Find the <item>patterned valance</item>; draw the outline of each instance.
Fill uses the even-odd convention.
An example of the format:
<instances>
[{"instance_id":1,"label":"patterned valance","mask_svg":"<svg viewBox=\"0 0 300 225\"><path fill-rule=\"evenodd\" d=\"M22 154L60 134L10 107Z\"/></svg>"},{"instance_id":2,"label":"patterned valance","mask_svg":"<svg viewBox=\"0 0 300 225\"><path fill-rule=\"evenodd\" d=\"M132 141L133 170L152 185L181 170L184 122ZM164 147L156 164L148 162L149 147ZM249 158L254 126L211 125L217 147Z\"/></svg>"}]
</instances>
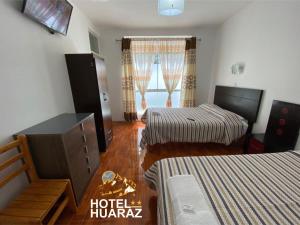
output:
<instances>
[{"instance_id":1,"label":"patterned valance","mask_svg":"<svg viewBox=\"0 0 300 225\"><path fill-rule=\"evenodd\" d=\"M196 37L191 37L193 38L187 38L186 41L186 48L185 49L187 50L192 49L196 49Z\"/></svg>"},{"instance_id":2,"label":"patterned valance","mask_svg":"<svg viewBox=\"0 0 300 225\"><path fill-rule=\"evenodd\" d=\"M122 51L126 49L128 49L129 51L131 44L131 39L127 38L123 38L122 41Z\"/></svg>"}]
</instances>

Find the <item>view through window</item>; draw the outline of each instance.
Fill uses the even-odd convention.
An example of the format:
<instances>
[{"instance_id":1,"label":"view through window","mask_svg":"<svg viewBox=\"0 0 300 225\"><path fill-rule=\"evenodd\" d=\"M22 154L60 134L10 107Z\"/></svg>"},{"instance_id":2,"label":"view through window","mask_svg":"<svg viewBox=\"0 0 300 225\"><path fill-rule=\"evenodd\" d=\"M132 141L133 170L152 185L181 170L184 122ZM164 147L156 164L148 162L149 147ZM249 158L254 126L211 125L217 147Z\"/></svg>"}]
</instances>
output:
<instances>
[{"instance_id":1,"label":"view through window","mask_svg":"<svg viewBox=\"0 0 300 225\"><path fill-rule=\"evenodd\" d=\"M153 68L151 78L145 97L147 103L147 107L156 107L160 108L162 107L166 107L166 102L168 97L168 93L166 89L164 81L160 62L159 61L159 57L157 54ZM180 96L181 80L180 80L176 88L172 94L172 107L179 107L180 103ZM141 106L141 95L136 86L136 105L138 114L142 114L144 111Z\"/></svg>"}]
</instances>

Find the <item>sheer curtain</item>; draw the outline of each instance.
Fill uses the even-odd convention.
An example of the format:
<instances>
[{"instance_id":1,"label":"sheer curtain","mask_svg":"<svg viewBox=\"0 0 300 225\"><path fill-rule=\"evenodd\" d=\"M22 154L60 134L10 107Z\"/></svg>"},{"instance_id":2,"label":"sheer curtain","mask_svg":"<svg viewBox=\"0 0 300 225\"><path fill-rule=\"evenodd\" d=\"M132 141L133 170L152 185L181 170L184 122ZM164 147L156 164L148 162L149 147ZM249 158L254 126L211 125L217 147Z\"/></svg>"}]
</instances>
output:
<instances>
[{"instance_id":1,"label":"sheer curtain","mask_svg":"<svg viewBox=\"0 0 300 225\"><path fill-rule=\"evenodd\" d=\"M124 117L126 121L135 121L137 118L136 106L135 101L135 86L133 76L133 71L131 53L130 47L131 45L131 40L123 37L122 42L122 85L123 101L124 113Z\"/></svg>"},{"instance_id":2,"label":"sheer curtain","mask_svg":"<svg viewBox=\"0 0 300 225\"><path fill-rule=\"evenodd\" d=\"M146 109L147 107L145 96L152 75L152 71L156 55L159 55L163 78L168 95L166 103L166 107L172 107L172 94L182 78L182 84L181 88L180 101L182 107L191 107L195 105L196 72L195 68L196 48L196 38L191 38L187 39L183 38L165 38L159 39L155 38L151 39L146 38L144 39L137 38L135 39L123 39L122 44L122 59L123 75L122 77L123 99L125 111L124 110L125 119L129 121L135 120L137 116L135 98L135 84L142 97L141 105L142 109Z\"/></svg>"},{"instance_id":3,"label":"sheer curtain","mask_svg":"<svg viewBox=\"0 0 300 225\"><path fill-rule=\"evenodd\" d=\"M134 78L136 86L140 93L142 98L141 105L142 109L146 109L147 108L147 104L145 99L145 95L151 78L153 66L155 58L156 52L156 48L155 41L153 40L146 40L136 39L138 40L133 39L131 43L131 51L133 64Z\"/></svg>"},{"instance_id":4,"label":"sheer curtain","mask_svg":"<svg viewBox=\"0 0 300 225\"><path fill-rule=\"evenodd\" d=\"M196 39L197 38L193 37L186 40L185 60L184 73L182 80L181 94L180 99L180 103L181 107L194 107L195 105L195 100L196 80Z\"/></svg>"},{"instance_id":5,"label":"sheer curtain","mask_svg":"<svg viewBox=\"0 0 300 225\"><path fill-rule=\"evenodd\" d=\"M173 92L176 88L179 82L183 75L184 69L185 49L186 43L184 39L162 39L157 41L157 43L160 60L163 76L164 81L166 88L168 92L168 98L166 104L167 107L172 107L172 100L171 96Z\"/></svg>"}]
</instances>

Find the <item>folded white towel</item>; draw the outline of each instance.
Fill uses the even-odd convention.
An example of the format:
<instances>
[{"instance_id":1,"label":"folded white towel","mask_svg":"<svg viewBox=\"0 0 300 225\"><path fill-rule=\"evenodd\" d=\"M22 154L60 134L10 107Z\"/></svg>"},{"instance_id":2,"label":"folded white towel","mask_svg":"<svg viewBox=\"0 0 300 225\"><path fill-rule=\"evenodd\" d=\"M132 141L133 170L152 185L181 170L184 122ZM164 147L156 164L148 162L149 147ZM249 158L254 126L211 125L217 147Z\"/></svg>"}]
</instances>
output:
<instances>
[{"instance_id":1,"label":"folded white towel","mask_svg":"<svg viewBox=\"0 0 300 225\"><path fill-rule=\"evenodd\" d=\"M167 180L167 185L169 192L173 213L174 218L173 218L176 225L217 225L219 224L216 218L210 208L198 184L193 175L179 175L171 177Z\"/></svg>"}]
</instances>

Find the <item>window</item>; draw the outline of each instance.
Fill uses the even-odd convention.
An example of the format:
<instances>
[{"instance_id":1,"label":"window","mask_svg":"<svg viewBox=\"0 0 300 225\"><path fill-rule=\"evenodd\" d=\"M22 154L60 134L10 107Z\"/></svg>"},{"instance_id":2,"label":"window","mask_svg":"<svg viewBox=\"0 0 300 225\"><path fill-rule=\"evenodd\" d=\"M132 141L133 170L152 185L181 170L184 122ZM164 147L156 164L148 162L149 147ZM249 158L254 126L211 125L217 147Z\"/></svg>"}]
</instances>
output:
<instances>
[{"instance_id":1,"label":"window","mask_svg":"<svg viewBox=\"0 0 300 225\"><path fill-rule=\"evenodd\" d=\"M145 96L147 104L147 107L165 107L168 96L168 92L167 92L163 78L163 76L160 62L159 61L159 57L157 54L153 67L151 79L146 93ZM181 80L180 80L176 88L172 94L172 107L179 107L180 103L180 96ZM144 111L141 106L141 96L136 86L136 105L138 114L142 114Z\"/></svg>"},{"instance_id":2,"label":"window","mask_svg":"<svg viewBox=\"0 0 300 225\"><path fill-rule=\"evenodd\" d=\"M95 53L99 54L98 38L97 35L96 36L93 32L89 31L89 35L90 47L91 51Z\"/></svg>"}]
</instances>

